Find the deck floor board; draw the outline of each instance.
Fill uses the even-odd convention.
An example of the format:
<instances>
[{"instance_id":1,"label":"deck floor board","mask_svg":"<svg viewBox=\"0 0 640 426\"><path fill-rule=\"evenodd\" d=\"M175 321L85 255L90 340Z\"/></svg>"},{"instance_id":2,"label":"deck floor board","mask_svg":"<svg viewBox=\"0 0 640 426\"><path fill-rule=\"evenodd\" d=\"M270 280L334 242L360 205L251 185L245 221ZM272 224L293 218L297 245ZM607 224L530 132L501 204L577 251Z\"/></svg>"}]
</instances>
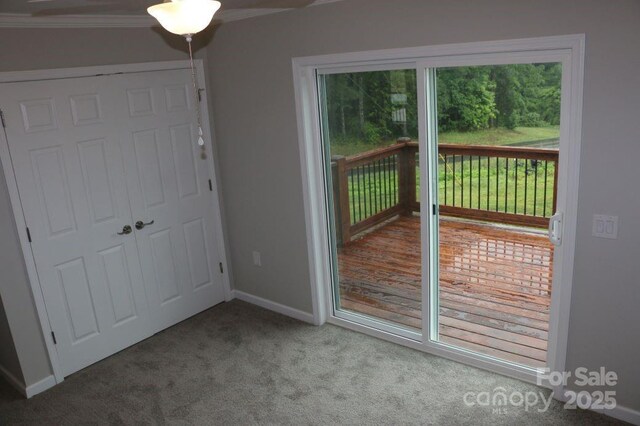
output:
<instances>
[{"instance_id":1,"label":"deck floor board","mask_svg":"<svg viewBox=\"0 0 640 426\"><path fill-rule=\"evenodd\" d=\"M517 229L441 217L439 238L440 284L440 341L536 368L545 365L548 333L549 311L551 295L553 247L545 236ZM418 216L397 218L363 235L339 250L340 304L343 309L375 317L414 329L420 329L422 313L420 222Z\"/></svg>"}]
</instances>

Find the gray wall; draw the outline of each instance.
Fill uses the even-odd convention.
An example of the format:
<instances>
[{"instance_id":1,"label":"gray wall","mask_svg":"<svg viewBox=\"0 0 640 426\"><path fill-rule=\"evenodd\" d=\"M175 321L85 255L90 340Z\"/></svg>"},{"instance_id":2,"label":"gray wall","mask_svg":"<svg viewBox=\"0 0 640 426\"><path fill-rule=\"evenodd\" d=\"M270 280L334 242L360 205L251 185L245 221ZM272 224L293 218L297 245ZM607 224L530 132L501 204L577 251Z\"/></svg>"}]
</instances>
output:
<instances>
[{"instance_id":1,"label":"gray wall","mask_svg":"<svg viewBox=\"0 0 640 426\"><path fill-rule=\"evenodd\" d=\"M188 59L185 48L187 44L180 38L155 29L0 29L0 39L4 40L0 48L0 72L5 71L44 69ZM4 174L0 172L0 272L0 294L5 303L4 308L27 386L34 384L52 374L27 278L26 272L4 179ZM200 48L212 37L210 32L195 39L196 57L206 58L206 51ZM0 345L5 341L0 333Z\"/></svg>"},{"instance_id":2,"label":"gray wall","mask_svg":"<svg viewBox=\"0 0 640 426\"><path fill-rule=\"evenodd\" d=\"M474 1L448 0L348 0L327 5L222 25L208 50L213 96L213 104L232 261L236 288L310 313L311 301L291 62L291 57L376 49L581 33L587 33L581 172L577 244L567 368L605 366L620 375L618 403L640 410L640 282L640 198L637 187L640 180L640 117L640 2L633 0L492 0ZM594 212L620 216L620 233L617 241L592 238L591 219ZM262 269L252 266L251 251L262 251Z\"/></svg>"},{"instance_id":3,"label":"gray wall","mask_svg":"<svg viewBox=\"0 0 640 426\"><path fill-rule=\"evenodd\" d=\"M24 384L24 381L19 361L15 348L12 335L8 323L1 298L0 299L0 368L11 375L18 381Z\"/></svg>"}]
</instances>

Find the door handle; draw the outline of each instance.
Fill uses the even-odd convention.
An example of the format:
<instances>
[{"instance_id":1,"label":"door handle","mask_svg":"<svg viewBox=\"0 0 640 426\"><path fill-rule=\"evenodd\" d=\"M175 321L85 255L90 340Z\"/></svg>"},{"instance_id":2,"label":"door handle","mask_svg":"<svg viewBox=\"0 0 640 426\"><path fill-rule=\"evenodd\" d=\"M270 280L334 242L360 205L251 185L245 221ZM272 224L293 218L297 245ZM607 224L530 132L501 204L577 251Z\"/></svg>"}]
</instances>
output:
<instances>
[{"instance_id":1,"label":"door handle","mask_svg":"<svg viewBox=\"0 0 640 426\"><path fill-rule=\"evenodd\" d=\"M127 235L131 233L132 231L132 229L130 225L125 225L122 230L122 232L119 232L116 234L121 235Z\"/></svg>"},{"instance_id":2,"label":"door handle","mask_svg":"<svg viewBox=\"0 0 640 426\"><path fill-rule=\"evenodd\" d=\"M136 229L139 230L143 229L145 226L154 224L155 221L153 220L149 221L151 222L145 223L142 221L137 221L135 224Z\"/></svg>"},{"instance_id":3,"label":"door handle","mask_svg":"<svg viewBox=\"0 0 640 426\"><path fill-rule=\"evenodd\" d=\"M549 241L556 246L560 246L562 241L563 221L563 216L561 212L558 212L552 216L549 220L549 226L548 231Z\"/></svg>"}]
</instances>

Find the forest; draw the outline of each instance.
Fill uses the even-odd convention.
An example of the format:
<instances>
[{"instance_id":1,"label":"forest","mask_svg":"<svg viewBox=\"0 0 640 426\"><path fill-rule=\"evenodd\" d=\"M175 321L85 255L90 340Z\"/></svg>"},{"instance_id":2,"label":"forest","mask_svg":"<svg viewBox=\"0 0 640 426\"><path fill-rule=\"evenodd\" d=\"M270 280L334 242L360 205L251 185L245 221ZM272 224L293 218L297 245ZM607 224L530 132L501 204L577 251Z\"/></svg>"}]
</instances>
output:
<instances>
[{"instance_id":1,"label":"forest","mask_svg":"<svg viewBox=\"0 0 640 426\"><path fill-rule=\"evenodd\" d=\"M508 129L558 126L560 119L560 100L561 64L551 63L442 68L436 71L438 119L438 131L440 135L448 133L468 133L470 137L478 132L493 129ZM394 70L324 75L323 82L324 130L328 135L332 146L352 144L378 146L402 137L418 138L416 70Z\"/></svg>"}]
</instances>

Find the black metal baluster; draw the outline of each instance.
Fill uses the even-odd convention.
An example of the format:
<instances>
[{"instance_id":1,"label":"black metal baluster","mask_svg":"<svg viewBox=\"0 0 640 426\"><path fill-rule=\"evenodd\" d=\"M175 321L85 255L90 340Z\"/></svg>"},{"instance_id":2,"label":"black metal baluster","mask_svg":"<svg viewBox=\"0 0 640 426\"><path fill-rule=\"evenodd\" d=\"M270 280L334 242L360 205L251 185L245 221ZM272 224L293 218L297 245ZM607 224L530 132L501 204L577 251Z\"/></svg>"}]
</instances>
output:
<instances>
[{"instance_id":1,"label":"black metal baluster","mask_svg":"<svg viewBox=\"0 0 640 426\"><path fill-rule=\"evenodd\" d=\"M515 158L515 186L514 193L515 191L514 198L514 214L517 214L517 208L518 188L517 182L518 176L518 160L519 159Z\"/></svg>"},{"instance_id":2,"label":"black metal baluster","mask_svg":"<svg viewBox=\"0 0 640 426\"><path fill-rule=\"evenodd\" d=\"M388 157L387 157L382 160L383 162L383 168L384 184L385 188L384 193L384 205L385 209L390 207L389 206L389 199L390 185L389 181L388 164Z\"/></svg>"},{"instance_id":3,"label":"black metal baluster","mask_svg":"<svg viewBox=\"0 0 640 426\"><path fill-rule=\"evenodd\" d=\"M490 157L487 157L487 182L486 199L487 197L486 208L488 210L490 210Z\"/></svg>"},{"instance_id":4,"label":"black metal baluster","mask_svg":"<svg viewBox=\"0 0 640 426\"><path fill-rule=\"evenodd\" d=\"M392 175L393 169L392 167L393 157L389 157L387 158L388 178L388 200L389 206L390 208L393 204L393 200L392 196L393 192Z\"/></svg>"},{"instance_id":5,"label":"black metal baluster","mask_svg":"<svg viewBox=\"0 0 640 426\"><path fill-rule=\"evenodd\" d=\"M523 214L526 215L527 213L527 206L528 186L528 163L526 159L525 162L525 172L524 197L524 210Z\"/></svg>"},{"instance_id":6,"label":"black metal baluster","mask_svg":"<svg viewBox=\"0 0 640 426\"><path fill-rule=\"evenodd\" d=\"M383 183L382 178L383 180L382 171L381 173L382 169L381 163L382 165L382 160L378 160L377 162L376 183L376 189L378 196L379 206L379 210L384 210L382 194L383 195L382 187Z\"/></svg>"},{"instance_id":7,"label":"black metal baluster","mask_svg":"<svg viewBox=\"0 0 640 426\"><path fill-rule=\"evenodd\" d=\"M533 215L537 217L537 187L538 167L538 162L536 161L534 169L534 198Z\"/></svg>"},{"instance_id":8,"label":"black metal baluster","mask_svg":"<svg viewBox=\"0 0 640 426\"><path fill-rule=\"evenodd\" d=\"M500 158L496 156L496 184L495 207L495 211L499 211L499 164Z\"/></svg>"},{"instance_id":9,"label":"black metal baluster","mask_svg":"<svg viewBox=\"0 0 640 426\"><path fill-rule=\"evenodd\" d=\"M547 205L547 190L548 170L548 161L545 161L545 165L544 169L545 173L544 182L544 189L543 210L543 216L546 217L547 215L546 207Z\"/></svg>"},{"instance_id":10,"label":"black metal baluster","mask_svg":"<svg viewBox=\"0 0 640 426\"><path fill-rule=\"evenodd\" d=\"M375 198L373 195L372 185L371 162L365 165L367 171L366 174L367 178L367 182L368 182L366 187L369 205L369 208L367 214L367 218L371 216L374 212L375 206L374 207Z\"/></svg>"},{"instance_id":11,"label":"black metal baluster","mask_svg":"<svg viewBox=\"0 0 640 426\"><path fill-rule=\"evenodd\" d=\"M477 198L478 196L478 200L477 207L479 211L481 207L480 203L481 201L481 169L481 158L482 157L478 156L478 174L479 172L478 179L478 193Z\"/></svg>"},{"instance_id":12,"label":"black metal baluster","mask_svg":"<svg viewBox=\"0 0 640 426\"><path fill-rule=\"evenodd\" d=\"M364 211L364 215L366 215L366 198L365 196L364 198L362 193L364 176L362 176L362 166L361 166L357 168L358 174L358 194L360 211L359 212L359 220L357 221L361 221L363 217L363 209Z\"/></svg>"},{"instance_id":13,"label":"black metal baluster","mask_svg":"<svg viewBox=\"0 0 640 426\"><path fill-rule=\"evenodd\" d=\"M508 167L509 159L505 157L505 201L504 212L507 213L507 208L508 200L507 195L508 197L508 175L509 165Z\"/></svg>"},{"instance_id":14,"label":"black metal baluster","mask_svg":"<svg viewBox=\"0 0 640 426\"><path fill-rule=\"evenodd\" d=\"M371 163L370 164L370 180L372 183L372 185L370 185L371 191L371 197L373 198L372 207L372 214L373 214L377 213L378 209L378 203L376 195L376 176L375 163L373 162Z\"/></svg>"},{"instance_id":15,"label":"black metal baluster","mask_svg":"<svg viewBox=\"0 0 640 426\"><path fill-rule=\"evenodd\" d=\"M453 164L452 175L453 173L452 179L453 201L452 206L456 207L456 157L457 156L453 155Z\"/></svg>"},{"instance_id":16,"label":"black metal baluster","mask_svg":"<svg viewBox=\"0 0 640 426\"><path fill-rule=\"evenodd\" d=\"M447 172L448 160L447 159L448 157L445 153L444 160L444 205L447 205L448 197L448 193L447 195L448 190L447 186L448 186L447 176Z\"/></svg>"},{"instance_id":17,"label":"black metal baluster","mask_svg":"<svg viewBox=\"0 0 640 426\"><path fill-rule=\"evenodd\" d=\"M384 159L385 167L386 178L385 181L387 184L386 196L387 204L387 208L391 207L391 165L390 167L391 161L391 159L392 158L388 157Z\"/></svg>"},{"instance_id":18,"label":"black metal baluster","mask_svg":"<svg viewBox=\"0 0 640 426\"><path fill-rule=\"evenodd\" d=\"M460 202L461 200L460 206L464 208L464 174L465 170L464 169L464 155L462 155L461 158L461 163L460 167L461 171L461 193Z\"/></svg>"},{"instance_id":19,"label":"black metal baluster","mask_svg":"<svg viewBox=\"0 0 640 426\"><path fill-rule=\"evenodd\" d=\"M472 156L469 156L469 208L473 208L472 201L472 192L473 184L472 180L473 176L473 169L472 171L473 163Z\"/></svg>"}]
</instances>

